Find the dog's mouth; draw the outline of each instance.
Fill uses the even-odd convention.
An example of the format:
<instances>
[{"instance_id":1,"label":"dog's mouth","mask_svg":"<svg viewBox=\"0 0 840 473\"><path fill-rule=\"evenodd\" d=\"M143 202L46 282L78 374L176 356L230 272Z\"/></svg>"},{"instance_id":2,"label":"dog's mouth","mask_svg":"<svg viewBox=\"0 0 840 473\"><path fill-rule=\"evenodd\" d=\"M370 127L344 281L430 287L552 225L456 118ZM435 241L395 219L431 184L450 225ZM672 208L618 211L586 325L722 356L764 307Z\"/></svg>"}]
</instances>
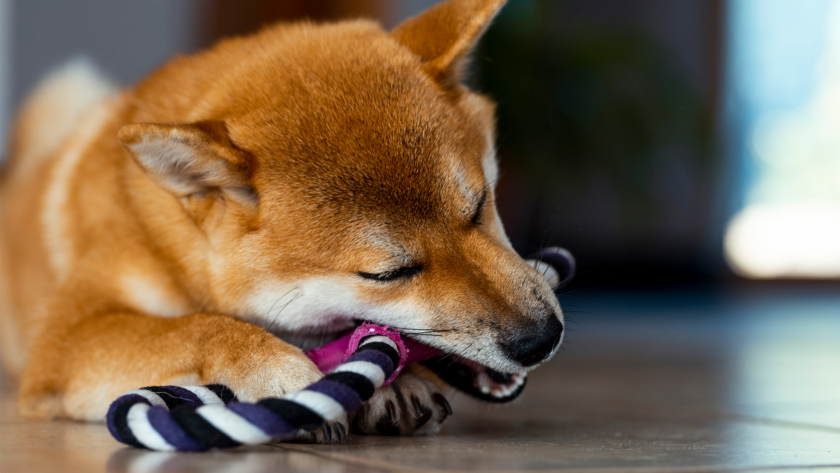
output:
<instances>
[{"instance_id":1,"label":"dog's mouth","mask_svg":"<svg viewBox=\"0 0 840 473\"><path fill-rule=\"evenodd\" d=\"M461 356L445 352L427 345L405 334L403 338L410 352L416 356L419 352L422 359L419 363L438 376L447 384L473 397L486 402L497 403L505 403L514 400L523 392L526 382L526 372L503 373ZM283 340L305 350L322 346L351 332L353 330L325 331L316 329L308 332L297 331L293 333L275 332ZM431 354L431 356L425 356L421 354Z\"/></svg>"},{"instance_id":2,"label":"dog's mouth","mask_svg":"<svg viewBox=\"0 0 840 473\"><path fill-rule=\"evenodd\" d=\"M456 355L447 355L443 354L434 356L425 360L420 363L436 374L445 382L455 388L483 401L495 403L505 403L514 400L523 392L526 382L526 373L503 373Z\"/></svg>"}]
</instances>

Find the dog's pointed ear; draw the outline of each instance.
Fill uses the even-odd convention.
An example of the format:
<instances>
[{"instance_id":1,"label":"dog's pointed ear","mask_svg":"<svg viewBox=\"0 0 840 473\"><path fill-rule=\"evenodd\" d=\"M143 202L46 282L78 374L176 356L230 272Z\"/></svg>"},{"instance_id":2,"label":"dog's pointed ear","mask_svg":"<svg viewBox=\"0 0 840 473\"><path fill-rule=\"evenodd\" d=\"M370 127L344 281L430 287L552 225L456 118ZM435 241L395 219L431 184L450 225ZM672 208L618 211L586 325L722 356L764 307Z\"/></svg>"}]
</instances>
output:
<instances>
[{"instance_id":1,"label":"dog's pointed ear","mask_svg":"<svg viewBox=\"0 0 840 473\"><path fill-rule=\"evenodd\" d=\"M118 139L152 180L161 187L179 197L206 193L211 190L219 190L237 200L252 203L257 198L250 181L253 171L253 160L250 154L238 149L231 143L226 126L223 122L200 122L186 125L152 124L146 123L124 125L119 131Z\"/></svg>"},{"instance_id":2,"label":"dog's pointed ear","mask_svg":"<svg viewBox=\"0 0 840 473\"><path fill-rule=\"evenodd\" d=\"M460 82L464 61L492 20L507 0L449 0L433 7L417 16L408 19L393 29L391 33L393 38L419 56L424 63L424 67L439 84L448 87Z\"/></svg>"}]
</instances>

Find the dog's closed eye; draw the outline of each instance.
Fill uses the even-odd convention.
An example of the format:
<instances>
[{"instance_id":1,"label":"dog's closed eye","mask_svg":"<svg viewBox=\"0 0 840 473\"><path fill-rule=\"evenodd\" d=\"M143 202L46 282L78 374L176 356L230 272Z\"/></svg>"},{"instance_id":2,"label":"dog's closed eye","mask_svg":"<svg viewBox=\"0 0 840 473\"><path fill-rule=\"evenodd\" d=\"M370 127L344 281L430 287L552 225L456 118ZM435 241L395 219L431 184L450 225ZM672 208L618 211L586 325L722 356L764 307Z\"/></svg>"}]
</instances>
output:
<instances>
[{"instance_id":1,"label":"dog's closed eye","mask_svg":"<svg viewBox=\"0 0 840 473\"><path fill-rule=\"evenodd\" d=\"M416 265L414 266L409 266L396 269L391 271L380 273L374 273L358 272L357 274L363 278L373 280L380 282L386 282L401 279L407 279L419 274L422 270L422 265Z\"/></svg>"},{"instance_id":2,"label":"dog's closed eye","mask_svg":"<svg viewBox=\"0 0 840 473\"><path fill-rule=\"evenodd\" d=\"M487 199L487 192L486 185L473 213L471 220L471 224L474 226L479 226L482 222L481 216Z\"/></svg>"}]
</instances>

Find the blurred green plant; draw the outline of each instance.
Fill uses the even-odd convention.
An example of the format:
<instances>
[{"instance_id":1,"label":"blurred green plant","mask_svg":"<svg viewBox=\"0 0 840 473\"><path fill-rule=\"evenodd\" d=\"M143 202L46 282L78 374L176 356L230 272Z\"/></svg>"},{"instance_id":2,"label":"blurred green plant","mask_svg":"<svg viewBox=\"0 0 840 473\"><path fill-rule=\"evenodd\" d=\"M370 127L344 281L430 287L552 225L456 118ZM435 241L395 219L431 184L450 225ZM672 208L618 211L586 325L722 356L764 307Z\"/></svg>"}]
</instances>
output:
<instances>
[{"instance_id":1,"label":"blurred green plant","mask_svg":"<svg viewBox=\"0 0 840 473\"><path fill-rule=\"evenodd\" d=\"M708 171L713 157L712 107L704 101L661 44L640 29L607 27L576 27L563 22L563 0L520 0L511 2L487 33L477 54L478 88L498 102L499 144L503 169L519 173L539 188L542 199L558 202L571 198L595 179L607 182L616 200L623 224L637 227L657 217L658 202L654 192L657 165L670 154L689 161L690 167Z\"/></svg>"}]
</instances>

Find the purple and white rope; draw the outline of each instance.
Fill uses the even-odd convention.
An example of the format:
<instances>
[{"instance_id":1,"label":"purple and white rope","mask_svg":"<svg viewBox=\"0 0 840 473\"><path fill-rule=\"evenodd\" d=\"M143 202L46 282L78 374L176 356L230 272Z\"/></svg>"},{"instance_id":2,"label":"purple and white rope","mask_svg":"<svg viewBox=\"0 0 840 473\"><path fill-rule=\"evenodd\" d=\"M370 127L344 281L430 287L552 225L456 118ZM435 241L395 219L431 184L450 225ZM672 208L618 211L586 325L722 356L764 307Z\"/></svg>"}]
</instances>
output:
<instances>
[{"instance_id":1,"label":"purple and white rope","mask_svg":"<svg viewBox=\"0 0 840 473\"><path fill-rule=\"evenodd\" d=\"M345 413L355 411L392 375L407 355L395 331L380 335L373 335L363 339L354 353L328 375L304 389L281 398L267 398L254 403L239 402L230 389L221 385L179 387L175 386L147 387L125 393L112 403L106 418L109 430L116 440L135 447L164 451L203 451L213 448L229 448L245 444L253 445L292 437L302 429L313 430L322 426L325 422L337 420Z\"/></svg>"}]
</instances>

